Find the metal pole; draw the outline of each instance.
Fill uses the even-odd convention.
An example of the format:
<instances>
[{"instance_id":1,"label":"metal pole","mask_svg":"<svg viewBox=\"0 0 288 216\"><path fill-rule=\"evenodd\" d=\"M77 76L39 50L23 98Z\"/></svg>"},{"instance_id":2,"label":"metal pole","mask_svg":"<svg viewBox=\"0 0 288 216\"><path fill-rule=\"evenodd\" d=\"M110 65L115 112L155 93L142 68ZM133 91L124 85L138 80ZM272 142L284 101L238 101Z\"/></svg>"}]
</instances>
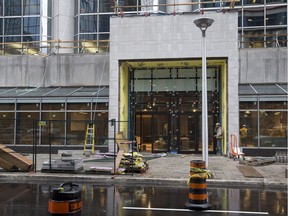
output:
<instances>
[{"instance_id":1,"label":"metal pole","mask_svg":"<svg viewBox=\"0 0 288 216\"><path fill-rule=\"evenodd\" d=\"M206 32L207 28L213 24L214 20L210 18L199 18L194 21L194 24L198 27L199 27L202 33L203 44L202 59L202 155L203 161L205 161L206 168L208 168L208 151L209 153L208 144L208 123L207 94L207 74L206 69L207 71L206 58Z\"/></svg>"},{"instance_id":2,"label":"metal pole","mask_svg":"<svg viewBox=\"0 0 288 216\"><path fill-rule=\"evenodd\" d=\"M203 30L202 31L203 46L202 59L202 156L204 162L205 160L206 169L208 166L208 150L209 152L208 145L208 118L207 99L207 72L206 53L206 29L205 29Z\"/></svg>"},{"instance_id":3,"label":"metal pole","mask_svg":"<svg viewBox=\"0 0 288 216\"><path fill-rule=\"evenodd\" d=\"M204 78L203 80L204 86L203 93L204 91L204 96L203 100L204 104L203 115L204 122L203 129L205 132L204 134L205 138L204 137L205 153L204 160L206 164L206 168L208 168L208 155L209 149L208 142L208 111L207 92L207 66L206 59L207 61L206 52L206 36L204 32L203 43L204 44L203 65L204 70L203 73Z\"/></svg>"}]
</instances>

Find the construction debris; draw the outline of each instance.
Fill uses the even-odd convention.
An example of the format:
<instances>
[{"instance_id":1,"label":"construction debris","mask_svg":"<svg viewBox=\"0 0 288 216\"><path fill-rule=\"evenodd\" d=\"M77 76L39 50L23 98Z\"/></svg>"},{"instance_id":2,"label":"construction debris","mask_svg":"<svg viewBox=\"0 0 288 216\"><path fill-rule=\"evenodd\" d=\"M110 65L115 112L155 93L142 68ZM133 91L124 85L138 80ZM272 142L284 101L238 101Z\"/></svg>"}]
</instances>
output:
<instances>
[{"instance_id":1,"label":"construction debris","mask_svg":"<svg viewBox=\"0 0 288 216\"><path fill-rule=\"evenodd\" d=\"M51 160L51 165L49 160L44 162L42 167L41 172L54 172L73 173L77 173L83 170L83 162L82 158L60 158L62 159Z\"/></svg>"},{"instance_id":2,"label":"construction debris","mask_svg":"<svg viewBox=\"0 0 288 216\"><path fill-rule=\"evenodd\" d=\"M245 160L240 160L239 163L242 164L252 166L262 166L271 164L276 162L276 161L275 157L251 157L247 156L249 157L245 157Z\"/></svg>"},{"instance_id":3,"label":"construction debris","mask_svg":"<svg viewBox=\"0 0 288 216\"><path fill-rule=\"evenodd\" d=\"M138 172L142 173L146 171L148 168L149 167L147 162L144 159L143 161L143 157L140 153L136 152L133 152L133 154L131 153L124 153L121 159L120 166L120 167L125 169L125 172Z\"/></svg>"}]
</instances>

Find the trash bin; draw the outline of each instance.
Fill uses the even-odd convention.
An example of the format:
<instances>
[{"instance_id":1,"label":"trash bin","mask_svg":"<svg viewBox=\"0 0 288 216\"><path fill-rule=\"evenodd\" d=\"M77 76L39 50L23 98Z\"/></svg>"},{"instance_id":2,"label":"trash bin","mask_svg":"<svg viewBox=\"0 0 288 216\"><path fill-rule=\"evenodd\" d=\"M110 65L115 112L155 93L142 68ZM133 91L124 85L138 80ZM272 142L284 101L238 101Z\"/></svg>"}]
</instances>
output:
<instances>
[{"instance_id":1,"label":"trash bin","mask_svg":"<svg viewBox=\"0 0 288 216\"><path fill-rule=\"evenodd\" d=\"M81 215L82 207L81 190L80 190L78 185L70 182L67 182L62 184L57 188L53 188L50 192L50 194L48 206L48 211L50 215L67 215L76 216Z\"/></svg>"}]
</instances>

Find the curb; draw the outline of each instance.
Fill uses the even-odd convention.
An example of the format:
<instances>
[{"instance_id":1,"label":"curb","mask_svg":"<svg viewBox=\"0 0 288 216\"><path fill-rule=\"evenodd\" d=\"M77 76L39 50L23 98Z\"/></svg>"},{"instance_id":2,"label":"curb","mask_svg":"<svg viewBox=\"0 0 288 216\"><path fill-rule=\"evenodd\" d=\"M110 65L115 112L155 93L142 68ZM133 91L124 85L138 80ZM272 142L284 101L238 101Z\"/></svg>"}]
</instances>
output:
<instances>
[{"instance_id":1,"label":"curb","mask_svg":"<svg viewBox=\"0 0 288 216\"><path fill-rule=\"evenodd\" d=\"M187 179L159 178L140 178L136 176L128 175L75 175L59 173L55 174L56 173L23 173L19 174L15 173L10 174L4 173L0 173L0 182L15 183L48 183L63 182L70 181L78 183L89 183L105 185L109 185L138 186L138 185L145 186L152 186L175 187L188 187L187 183ZM227 180L211 179L207 179L207 187L228 188L244 188L267 189L287 189L287 183L269 182L264 179L255 181Z\"/></svg>"}]
</instances>

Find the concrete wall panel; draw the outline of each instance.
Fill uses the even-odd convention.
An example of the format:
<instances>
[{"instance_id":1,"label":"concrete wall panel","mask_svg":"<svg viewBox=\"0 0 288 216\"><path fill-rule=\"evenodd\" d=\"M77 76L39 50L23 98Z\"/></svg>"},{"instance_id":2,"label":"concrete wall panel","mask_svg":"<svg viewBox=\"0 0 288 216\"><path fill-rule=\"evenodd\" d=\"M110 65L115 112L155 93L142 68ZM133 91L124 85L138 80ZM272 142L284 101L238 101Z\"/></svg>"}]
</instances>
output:
<instances>
[{"instance_id":1,"label":"concrete wall panel","mask_svg":"<svg viewBox=\"0 0 288 216\"><path fill-rule=\"evenodd\" d=\"M68 55L52 55L47 57L35 56L1 56L0 59L1 68L0 73L3 78L0 81L0 87L38 87L61 86L86 86L109 85L109 58L108 54L86 55Z\"/></svg>"},{"instance_id":2,"label":"concrete wall panel","mask_svg":"<svg viewBox=\"0 0 288 216\"><path fill-rule=\"evenodd\" d=\"M282 48L271 48L259 49L261 48L255 49L240 49L240 66L239 79L239 83L282 83L288 81L287 55L288 51L286 46Z\"/></svg>"}]
</instances>

